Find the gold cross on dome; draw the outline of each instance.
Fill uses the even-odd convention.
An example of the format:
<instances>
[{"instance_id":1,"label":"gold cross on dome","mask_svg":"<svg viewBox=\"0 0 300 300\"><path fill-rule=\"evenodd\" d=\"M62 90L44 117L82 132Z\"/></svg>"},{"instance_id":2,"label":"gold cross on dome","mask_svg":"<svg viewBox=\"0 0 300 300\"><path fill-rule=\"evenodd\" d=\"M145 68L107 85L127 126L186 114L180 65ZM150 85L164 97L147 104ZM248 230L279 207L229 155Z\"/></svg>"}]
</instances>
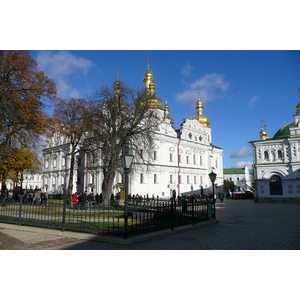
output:
<instances>
[{"instance_id":1,"label":"gold cross on dome","mask_svg":"<svg viewBox=\"0 0 300 300\"><path fill-rule=\"evenodd\" d=\"M168 104L168 94L165 95L166 100L166 104Z\"/></svg>"},{"instance_id":2,"label":"gold cross on dome","mask_svg":"<svg viewBox=\"0 0 300 300\"><path fill-rule=\"evenodd\" d=\"M197 93L198 95L198 99L200 99L200 95L201 93L199 89Z\"/></svg>"},{"instance_id":3,"label":"gold cross on dome","mask_svg":"<svg viewBox=\"0 0 300 300\"><path fill-rule=\"evenodd\" d=\"M148 55L147 59L146 63L147 61L147 71L150 71L150 59Z\"/></svg>"},{"instance_id":4,"label":"gold cross on dome","mask_svg":"<svg viewBox=\"0 0 300 300\"><path fill-rule=\"evenodd\" d=\"M260 121L262 129L265 129L267 126L264 124L264 120L263 119Z\"/></svg>"}]
</instances>

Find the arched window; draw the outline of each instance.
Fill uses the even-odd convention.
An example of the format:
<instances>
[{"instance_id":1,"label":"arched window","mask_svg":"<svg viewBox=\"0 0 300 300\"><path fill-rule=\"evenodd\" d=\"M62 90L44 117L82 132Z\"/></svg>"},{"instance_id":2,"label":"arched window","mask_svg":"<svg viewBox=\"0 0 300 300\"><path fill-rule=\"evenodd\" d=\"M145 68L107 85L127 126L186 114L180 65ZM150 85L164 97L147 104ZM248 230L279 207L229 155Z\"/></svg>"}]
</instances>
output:
<instances>
[{"instance_id":1,"label":"arched window","mask_svg":"<svg viewBox=\"0 0 300 300\"><path fill-rule=\"evenodd\" d=\"M272 175L270 178L269 185L270 191L270 195L281 195L283 194L282 187L282 181L280 177L281 176L276 175Z\"/></svg>"},{"instance_id":2,"label":"arched window","mask_svg":"<svg viewBox=\"0 0 300 300\"><path fill-rule=\"evenodd\" d=\"M283 158L283 155L281 150L278 150L278 158L281 159Z\"/></svg>"},{"instance_id":3,"label":"arched window","mask_svg":"<svg viewBox=\"0 0 300 300\"><path fill-rule=\"evenodd\" d=\"M57 166L57 157L54 157L53 160L53 167L56 168Z\"/></svg>"},{"instance_id":4,"label":"arched window","mask_svg":"<svg viewBox=\"0 0 300 300\"><path fill-rule=\"evenodd\" d=\"M264 158L265 160L269 160L269 153L266 151L264 151Z\"/></svg>"}]
</instances>

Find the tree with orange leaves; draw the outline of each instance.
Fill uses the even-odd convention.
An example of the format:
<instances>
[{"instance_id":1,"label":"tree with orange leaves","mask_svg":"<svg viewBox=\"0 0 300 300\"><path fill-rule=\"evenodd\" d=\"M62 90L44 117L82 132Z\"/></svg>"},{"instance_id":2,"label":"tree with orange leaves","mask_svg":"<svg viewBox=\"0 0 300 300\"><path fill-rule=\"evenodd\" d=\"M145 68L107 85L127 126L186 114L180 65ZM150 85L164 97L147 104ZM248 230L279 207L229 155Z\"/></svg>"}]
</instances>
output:
<instances>
[{"instance_id":1,"label":"tree with orange leaves","mask_svg":"<svg viewBox=\"0 0 300 300\"><path fill-rule=\"evenodd\" d=\"M23 175L24 171L34 172L38 171L40 163L36 153L27 149L23 148L24 149L15 149L11 148L10 150L10 154L8 156L5 164L8 172L8 178L12 180L15 184L19 179L19 175Z\"/></svg>"},{"instance_id":2,"label":"tree with orange leaves","mask_svg":"<svg viewBox=\"0 0 300 300\"><path fill-rule=\"evenodd\" d=\"M5 188L5 182L8 175L7 164L9 160L12 149L23 151L22 148L31 151L35 149L40 136L46 132L49 122L49 117L44 110L46 107L45 100L56 100L56 90L54 81L48 78L43 71L39 70L36 62L30 55L30 51L13 51L1 50L0 53L0 175L2 183L2 193Z\"/></svg>"}]
</instances>

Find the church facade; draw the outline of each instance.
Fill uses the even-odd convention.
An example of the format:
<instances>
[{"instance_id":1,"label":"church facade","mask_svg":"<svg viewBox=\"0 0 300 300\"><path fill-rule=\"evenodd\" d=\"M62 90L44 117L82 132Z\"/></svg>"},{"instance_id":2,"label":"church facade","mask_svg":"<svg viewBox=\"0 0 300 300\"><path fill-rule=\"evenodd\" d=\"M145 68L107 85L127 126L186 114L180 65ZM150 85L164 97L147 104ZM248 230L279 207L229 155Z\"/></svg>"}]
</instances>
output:
<instances>
[{"instance_id":1,"label":"church facade","mask_svg":"<svg viewBox=\"0 0 300 300\"><path fill-rule=\"evenodd\" d=\"M212 144L212 132L209 119L203 115L203 104L199 97L195 99L196 107L194 119L184 119L179 129L174 129L174 120L169 116L170 108L167 103L163 106L161 99L155 95L155 86L153 78L153 73L148 70L144 75L144 83L145 91L150 91L153 95L151 102L151 109L157 110L161 117L161 122L154 132L154 146L151 165L143 165L135 158L129 176L129 194L152 198L169 199L175 190L177 195L181 194L185 195L192 194L200 195L212 192L212 185L208 174L214 171L217 175L215 192L223 193L223 149ZM44 161L43 172L43 189L50 194L63 194L66 190L70 165L68 157L68 144L65 138L55 134L49 141L43 152ZM86 190L100 194L103 177L101 160L92 159L82 150L77 157L74 178L74 193ZM120 194L122 199L124 192L124 186L122 177L123 169L115 175L112 191L113 195ZM140 149L140 157L145 149Z\"/></svg>"},{"instance_id":2,"label":"church facade","mask_svg":"<svg viewBox=\"0 0 300 300\"><path fill-rule=\"evenodd\" d=\"M257 198L259 202L278 202L282 201L287 202L300 202L300 102L296 108L296 112L294 116L294 121L285 125L276 132L273 138L269 138L264 126L260 132L260 140L248 142L253 147L254 159L254 163L253 167L254 171L254 179L256 187Z\"/></svg>"}]
</instances>

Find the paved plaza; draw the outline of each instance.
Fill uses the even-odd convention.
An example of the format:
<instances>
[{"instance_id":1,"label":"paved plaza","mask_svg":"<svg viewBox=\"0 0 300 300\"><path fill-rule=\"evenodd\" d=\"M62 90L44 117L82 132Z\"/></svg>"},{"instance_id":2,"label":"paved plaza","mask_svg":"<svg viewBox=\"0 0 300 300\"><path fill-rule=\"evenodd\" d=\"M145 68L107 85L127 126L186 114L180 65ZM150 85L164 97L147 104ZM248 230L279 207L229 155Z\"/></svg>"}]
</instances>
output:
<instances>
[{"instance_id":1,"label":"paved plaza","mask_svg":"<svg viewBox=\"0 0 300 300\"><path fill-rule=\"evenodd\" d=\"M226 200L222 203L217 203L217 215L218 223L213 223L207 226L196 226L190 229L158 237L152 237L148 239L131 244L126 245L93 240L89 235L76 233L63 233L60 235L58 231L36 228L31 229L27 227L18 228L16 225L0 224L0 249L61 250L300 250L300 204L294 203L256 203L251 200Z\"/></svg>"}]
</instances>

